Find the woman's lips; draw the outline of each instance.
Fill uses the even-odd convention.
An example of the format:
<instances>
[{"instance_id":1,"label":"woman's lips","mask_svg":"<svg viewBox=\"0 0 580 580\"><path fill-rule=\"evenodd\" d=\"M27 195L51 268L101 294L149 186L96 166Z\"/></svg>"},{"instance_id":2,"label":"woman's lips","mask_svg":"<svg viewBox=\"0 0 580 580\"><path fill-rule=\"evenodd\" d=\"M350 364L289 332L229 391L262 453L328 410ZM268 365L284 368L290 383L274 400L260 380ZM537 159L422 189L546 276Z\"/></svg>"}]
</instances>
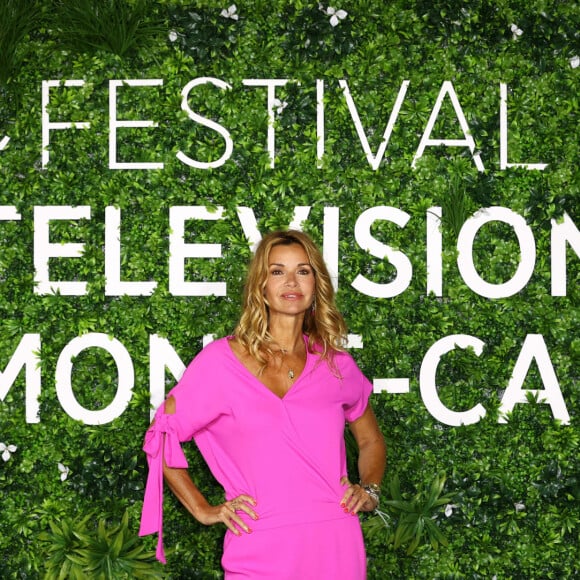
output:
<instances>
[{"instance_id":1,"label":"woman's lips","mask_svg":"<svg viewBox=\"0 0 580 580\"><path fill-rule=\"evenodd\" d=\"M282 296L284 299L291 300L295 300L300 299L304 296L302 294L293 292L291 293L286 293L282 294Z\"/></svg>"}]
</instances>

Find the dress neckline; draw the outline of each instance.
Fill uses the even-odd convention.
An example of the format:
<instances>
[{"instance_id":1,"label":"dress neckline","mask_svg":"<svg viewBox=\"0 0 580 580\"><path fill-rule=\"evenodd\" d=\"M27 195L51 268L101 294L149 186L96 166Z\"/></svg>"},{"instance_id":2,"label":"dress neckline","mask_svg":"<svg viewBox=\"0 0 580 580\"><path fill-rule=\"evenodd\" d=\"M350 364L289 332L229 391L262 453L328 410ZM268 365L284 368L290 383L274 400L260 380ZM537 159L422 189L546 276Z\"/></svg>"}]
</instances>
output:
<instances>
[{"instance_id":1,"label":"dress neckline","mask_svg":"<svg viewBox=\"0 0 580 580\"><path fill-rule=\"evenodd\" d=\"M294 379L291 385L284 395L280 396L270 389L261 379L251 372L234 351L230 343L235 337L233 335L226 337L227 349L235 361L243 370L250 377L264 390L280 401L284 401L288 396L292 392L295 390L296 386L309 368L312 356L308 348L308 336L303 334L303 338L305 345L306 358L304 366L301 373Z\"/></svg>"}]
</instances>

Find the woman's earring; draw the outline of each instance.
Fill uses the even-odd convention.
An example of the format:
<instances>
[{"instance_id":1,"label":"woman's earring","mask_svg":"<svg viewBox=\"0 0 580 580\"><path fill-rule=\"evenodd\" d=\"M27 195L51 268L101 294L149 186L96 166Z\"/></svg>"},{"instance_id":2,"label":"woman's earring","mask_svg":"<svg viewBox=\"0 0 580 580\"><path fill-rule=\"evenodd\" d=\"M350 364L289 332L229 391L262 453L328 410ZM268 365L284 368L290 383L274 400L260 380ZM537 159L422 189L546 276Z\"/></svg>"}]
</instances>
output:
<instances>
[{"instance_id":1,"label":"woman's earring","mask_svg":"<svg viewBox=\"0 0 580 580\"><path fill-rule=\"evenodd\" d=\"M314 314L315 314L316 308L316 298L314 298L314 299L311 306L311 313Z\"/></svg>"}]
</instances>

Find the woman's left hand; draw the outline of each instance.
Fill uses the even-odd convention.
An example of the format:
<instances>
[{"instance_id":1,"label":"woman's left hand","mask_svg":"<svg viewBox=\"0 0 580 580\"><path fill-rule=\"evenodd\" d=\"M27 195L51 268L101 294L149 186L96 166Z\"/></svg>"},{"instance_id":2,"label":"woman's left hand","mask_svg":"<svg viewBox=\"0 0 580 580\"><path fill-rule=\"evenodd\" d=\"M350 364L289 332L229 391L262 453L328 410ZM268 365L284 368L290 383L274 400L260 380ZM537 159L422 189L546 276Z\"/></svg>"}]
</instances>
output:
<instances>
[{"instance_id":1,"label":"woman's left hand","mask_svg":"<svg viewBox=\"0 0 580 580\"><path fill-rule=\"evenodd\" d=\"M360 485L351 483L345 475L341 479L341 485L349 485L340 503L346 513L350 513L354 515L360 511L372 511L377 507L377 503L374 498L369 495Z\"/></svg>"}]
</instances>

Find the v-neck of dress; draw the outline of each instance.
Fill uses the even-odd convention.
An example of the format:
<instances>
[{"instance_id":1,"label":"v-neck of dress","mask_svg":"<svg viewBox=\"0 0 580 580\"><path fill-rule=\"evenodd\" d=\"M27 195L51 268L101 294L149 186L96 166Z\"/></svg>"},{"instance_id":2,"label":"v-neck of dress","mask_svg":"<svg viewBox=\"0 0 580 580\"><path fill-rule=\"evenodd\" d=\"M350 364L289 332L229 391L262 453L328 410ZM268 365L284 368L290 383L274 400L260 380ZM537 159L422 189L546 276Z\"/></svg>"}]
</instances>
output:
<instances>
[{"instance_id":1,"label":"v-neck of dress","mask_svg":"<svg viewBox=\"0 0 580 580\"><path fill-rule=\"evenodd\" d=\"M279 401L284 401L289 394L294 391L297 384L308 369L311 359L311 355L308 349L308 341L307 336L303 335L303 339L305 343L306 360L302 371L295 379L289 389L285 392L283 396L279 396L255 375L251 372L234 351L231 346L230 341L234 337L228 337L226 340L228 350L235 361L243 370L249 376L262 388L260 389L269 393Z\"/></svg>"}]
</instances>

